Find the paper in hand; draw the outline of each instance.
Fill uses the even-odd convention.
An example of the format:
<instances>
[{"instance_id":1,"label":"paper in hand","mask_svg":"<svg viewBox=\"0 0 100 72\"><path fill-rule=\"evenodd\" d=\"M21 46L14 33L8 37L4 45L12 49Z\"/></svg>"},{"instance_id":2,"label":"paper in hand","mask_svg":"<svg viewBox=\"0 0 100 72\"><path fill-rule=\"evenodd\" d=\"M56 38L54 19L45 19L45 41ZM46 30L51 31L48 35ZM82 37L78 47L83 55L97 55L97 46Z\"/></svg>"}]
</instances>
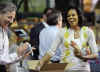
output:
<instances>
[{"instance_id":1,"label":"paper in hand","mask_svg":"<svg viewBox=\"0 0 100 72\"><path fill-rule=\"evenodd\" d=\"M28 48L25 50L23 55L24 55L30 52L30 50L33 57L33 53L32 48L30 44L28 44Z\"/></svg>"}]
</instances>

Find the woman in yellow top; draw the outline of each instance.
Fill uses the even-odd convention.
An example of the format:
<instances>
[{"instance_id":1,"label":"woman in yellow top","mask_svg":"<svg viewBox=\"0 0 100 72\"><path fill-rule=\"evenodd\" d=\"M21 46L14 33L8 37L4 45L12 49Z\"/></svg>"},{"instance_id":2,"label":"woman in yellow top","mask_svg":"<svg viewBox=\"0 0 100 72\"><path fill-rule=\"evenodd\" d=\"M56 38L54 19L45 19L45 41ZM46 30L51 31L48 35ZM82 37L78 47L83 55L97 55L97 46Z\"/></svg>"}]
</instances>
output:
<instances>
[{"instance_id":1,"label":"woman in yellow top","mask_svg":"<svg viewBox=\"0 0 100 72\"><path fill-rule=\"evenodd\" d=\"M49 61L50 57L52 57L54 55L58 45L63 43L64 49L63 48L62 61L60 62L64 63L68 63L68 66L71 66L66 68L68 69L65 70L65 72L90 72L90 67L87 61L88 60L94 59L98 57L98 52L95 40L95 37L93 31L87 27L84 26L82 17L82 13L80 9L75 7L76 6L71 6L65 11L67 11L66 14L66 21L67 27L66 27L63 29L61 29L56 38L56 39L53 43L51 47L52 47L45 55L43 58L43 59L40 60L40 67L47 63ZM91 52L86 51L88 50L88 46L89 48L89 49Z\"/></svg>"}]
</instances>

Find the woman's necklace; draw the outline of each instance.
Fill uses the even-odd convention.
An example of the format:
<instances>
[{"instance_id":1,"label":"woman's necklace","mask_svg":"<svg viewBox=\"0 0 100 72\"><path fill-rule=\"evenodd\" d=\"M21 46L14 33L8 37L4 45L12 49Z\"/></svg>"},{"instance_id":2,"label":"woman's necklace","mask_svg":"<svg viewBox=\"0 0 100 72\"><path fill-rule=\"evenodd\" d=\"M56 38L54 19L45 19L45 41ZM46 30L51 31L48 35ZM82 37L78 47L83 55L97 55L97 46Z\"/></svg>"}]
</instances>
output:
<instances>
[{"instance_id":1,"label":"woman's necklace","mask_svg":"<svg viewBox=\"0 0 100 72\"><path fill-rule=\"evenodd\" d=\"M74 31L74 39L76 39L80 38L80 31Z\"/></svg>"}]
</instances>

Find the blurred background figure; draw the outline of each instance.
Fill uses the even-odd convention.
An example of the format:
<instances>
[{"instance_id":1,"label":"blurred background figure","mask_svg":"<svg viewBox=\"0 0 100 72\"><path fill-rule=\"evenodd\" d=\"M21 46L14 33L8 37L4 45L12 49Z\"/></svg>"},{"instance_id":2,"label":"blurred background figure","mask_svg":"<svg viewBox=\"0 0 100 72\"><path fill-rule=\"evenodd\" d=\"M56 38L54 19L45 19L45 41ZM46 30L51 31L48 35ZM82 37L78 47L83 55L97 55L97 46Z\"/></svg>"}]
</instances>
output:
<instances>
[{"instance_id":1,"label":"blurred background figure","mask_svg":"<svg viewBox=\"0 0 100 72\"><path fill-rule=\"evenodd\" d=\"M83 10L86 24L88 26L92 29L94 28L92 27L94 27L96 23L96 19L95 10L94 9L96 4L98 0L83 0Z\"/></svg>"},{"instance_id":2,"label":"blurred background figure","mask_svg":"<svg viewBox=\"0 0 100 72\"><path fill-rule=\"evenodd\" d=\"M83 10L86 12L90 12L94 11L95 8L98 1L99 0L83 0Z\"/></svg>"}]
</instances>

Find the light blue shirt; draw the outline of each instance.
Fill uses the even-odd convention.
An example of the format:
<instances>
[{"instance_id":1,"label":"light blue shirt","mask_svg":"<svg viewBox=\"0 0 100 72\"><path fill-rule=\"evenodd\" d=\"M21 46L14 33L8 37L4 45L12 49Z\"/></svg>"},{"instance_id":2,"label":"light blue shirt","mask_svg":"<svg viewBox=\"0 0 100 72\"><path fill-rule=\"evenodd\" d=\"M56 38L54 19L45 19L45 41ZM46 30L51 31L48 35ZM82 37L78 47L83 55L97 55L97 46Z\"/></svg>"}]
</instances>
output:
<instances>
[{"instance_id":1,"label":"light blue shirt","mask_svg":"<svg viewBox=\"0 0 100 72\"><path fill-rule=\"evenodd\" d=\"M56 38L56 36L59 30L60 29L55 26L50 26L48 27L43 29L40 33L39 39L40 39L39 52L40 53L39 58L40 59L44 56L46 52L50 49L53 42ZM61 46L60 44L58 49L57 47L56 54L50 59L54 61L60 60L61 54Z\"/></svg>"}]
</instances>

